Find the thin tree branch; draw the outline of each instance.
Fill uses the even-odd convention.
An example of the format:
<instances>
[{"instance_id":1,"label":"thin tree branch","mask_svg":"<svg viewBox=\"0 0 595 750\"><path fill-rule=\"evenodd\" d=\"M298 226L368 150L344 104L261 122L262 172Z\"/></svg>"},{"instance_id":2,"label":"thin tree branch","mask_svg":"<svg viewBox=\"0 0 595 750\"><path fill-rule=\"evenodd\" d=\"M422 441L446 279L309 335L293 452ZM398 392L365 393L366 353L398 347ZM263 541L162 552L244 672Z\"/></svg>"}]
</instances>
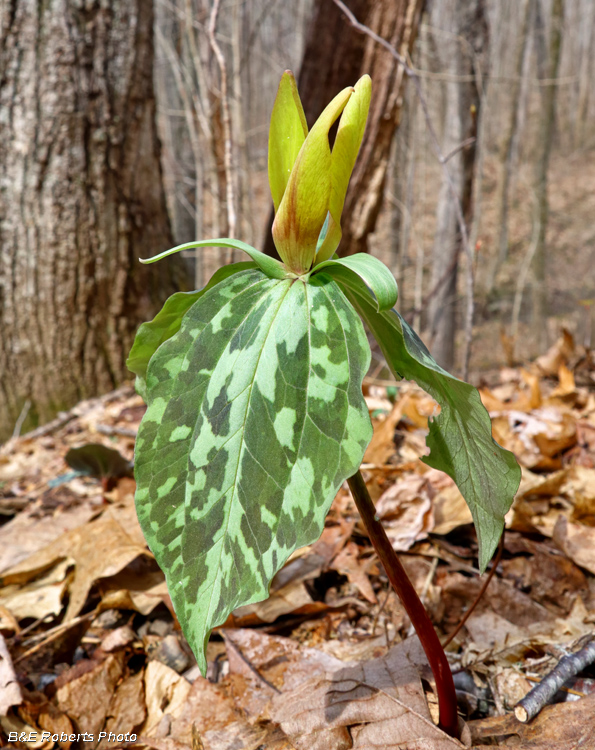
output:
<instances>
[{"instance_id":1,"label":"thin tree branch","mask_svg":"<svg viewBox=\"0 0 595 750\"><path fill-rule=\"evenodd\" d=\"M518 273L512 312L511 317L511 336L513 340L517 338L519 321L523 295L529 270L530 270L537 247L541 226L540 227L541 219L537 197L534 191L532 191L533 207L533 212L534 216L533 221L532 235L530 243Z\"/></svg>"},{"instance_id":2,"label":"thin tree branch","mask_svg":"<svg viewBox=\"0 0 595 750\"><path fill-rule=\"evenodd\" d=\"M502 556L504 545L504 536L505 532L503 531L500 541L497 553L492 566L477 596L469 608L468 608L457 626L442 643L443 648L450 644L463 627L479 603L495 573L498 565Z\"/></svg>"},{"instance_id":3,"label":"thin tree branch","mask_svg":"<svg viewBox=\"0 0 595 750\"><path fill-rule=\"evenodd\" d=\"M453 157L468 146L469 146L475 143L477 139L475 136L473 136L466 139L459 144L446 155L442 159L441 163L445 164Z\"/></svg>"},{"instance_id":4,"label":"thin tree branch","mask_svg":"<svg viewBox=\"0 0 595 750\"><path fill-rule=\"evenodd\" d=\"M595 640L591 640L586 646L577 652L563 657L554 669L543 678L540 683L529 692L516 706L514 710L515 715L518 720L525 723L529 721L540 712L543 707L547 704L565 682L579 673L586 667L595 662Z\"/></svg>"},{"instance_id":5,"label":"thin tree branch","mask_svg":"<svg viewBox=\"0 0 595 750\"><path fill-rule=\"evenodd\" d=\"M465 348L463 360L463 379L468 379L469 361L471 352L472 332L474 313L474 280L473 273L474 259L460 199L447 166L445 157L442 153L438 137L430 116L428 104L422 89L419 76L404 57L386 40L364 24L360 23L348 7L340 0L333 0L357 31L368 36L386 49L401 65L405 73L409 76L413 83L422 109L434 152L442 168L453 202L462 243L467 257L466 287L467 303L465 319Z\"/></svg>"},{"instance_id":6,"label":"thin tree branch","mask_svg":"<svg viewBox=\"0 0 595 750\"><path fill-rule=\"evenodd\" d=\"M227 236L231 238L235 237L236 227L236 218L233 181L233 171L232 158L233 148L228 96L227 71L225 59L215 35L218 15L220 6L220 0L214 0L210 15L208 31L210 43L218 63L221 79L221 99L222 121L224 140L224 164L226 187L226 194L228 229Z\"/></svg>"}]
</instances>

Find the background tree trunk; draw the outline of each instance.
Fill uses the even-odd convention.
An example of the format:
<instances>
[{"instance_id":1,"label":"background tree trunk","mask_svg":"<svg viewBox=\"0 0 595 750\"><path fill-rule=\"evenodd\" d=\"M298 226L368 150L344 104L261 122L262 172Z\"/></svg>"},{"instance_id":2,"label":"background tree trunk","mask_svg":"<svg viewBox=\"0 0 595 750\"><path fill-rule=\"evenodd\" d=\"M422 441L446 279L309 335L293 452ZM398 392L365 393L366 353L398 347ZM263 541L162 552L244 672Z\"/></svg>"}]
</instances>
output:
<instances>
[{"instance_id":1,"label":"background tree trunk","mask_svg":"<svg viewBox=\"0 0 595 750\"><path fill-rule=\"evenodd\" d=\"M481 72L476 66L487 57L488 33L485 0L450 0L435 6L442 15L441 21L432 20L432 24L448 32L440 41L442 69L450 74L446 84L446 100L442 153L447 156L464 141L477 136L481 97L478 82ZM429 306L430 339L433 356L445 368L451 370L454 364L455 348L458 261L463 247L451 187L443 175L438 202L436 231L434 240L431 279L431 289L435 290ZM467 227L471 216L476 149L475 142L451 157L447 164L452 183L460 201Z\"/></svg>"},{"instance_id":2,"label":"background tree trunk","mask_svg":"<svg viewBox=\"0 0 595 750\"><path fill-rule=\"evenodd\" d=\"M535 188L538 206L539 228L533 264L534 280L533 295L533 323L534 339L539 351L544 351L547 345L547 316L546 239L549 209L547 189L547 179L553 134L556 116L557 85L549 85L544 87L542 102L543 112L540 122L537 157L535 167ZM553 0L551 15L551 26L547 78L551 81L558 77L561 52L562 28L564 17L564 0Z\"/></svg>"},{"instance_id":3,"label":"background tree trunk","mask_svg":"<svg viewBox=\"0 0 595 750\"><path fill-rule=\"evenodd\" d=\"M406 77L402 68L388 51L369 37L357 32L349 23L343 13L329 0L315 0L310 26L299 76L299 88L309 128L331 98L343 88L354 84L365 72L371 76L373 87L372 101L365 135L347 195L341 224L343 235L338 254L343 256L367 250L367 237L374 229L382 203L392 139L400 121ZM413 49L425 0L352 0L347 4L358 20L388 41L406 57ZM269 231L265 238L265 253L276 254Z\"/></svg>"},{"instance_id":4,"label":"background tree trunk","mask_svg":"<svg viewBox=\"0 0 595 750\"><path fill-rule=\"evenodd\" d=\"M515 138L517 130L522 78L523 63L529 35L529 24L532 0L523 0L522 19L520 34L515 52L514 78L511 84L511 103L508 110L509 119L506 125L500 145L500 176L496 194L498 239L493 261L490 266L486 286L486 292L490 293L494 286L496 277L500 268L507 258L509 241L508 233L509 213L508 208L513 162Z\"/></svg>"},{"instance_id":5,"label":"background tree trunk","mask_svg":"<svg viewBox=\"0 0 595 750\"><path fill-rule=\"evenodd\" d=\"M162 184L153 90L153 3L148 0L98 2L12 0L1 5L0 90L0 311L0 438L9 435L25 401L31 403L26 429L84 398L110 389L129 375L124 363L138 324L151 317L166 297L186 283L185 265L181 260L144 268L137 261L169 246L171 239Z\"/></svg>"}]
</instances>

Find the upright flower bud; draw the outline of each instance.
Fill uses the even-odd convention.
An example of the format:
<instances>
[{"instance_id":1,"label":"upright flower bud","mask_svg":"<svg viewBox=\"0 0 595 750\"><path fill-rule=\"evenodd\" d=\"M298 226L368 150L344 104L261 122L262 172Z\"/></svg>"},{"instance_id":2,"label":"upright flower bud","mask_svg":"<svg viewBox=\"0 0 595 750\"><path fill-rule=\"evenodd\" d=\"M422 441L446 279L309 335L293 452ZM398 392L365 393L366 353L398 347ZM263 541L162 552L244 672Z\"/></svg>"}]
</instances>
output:
<instances>
[{"instance_id":1,"label":"upright flower bud","mask_svg":"<svg viewBox=\"0 0 595 750\"><path fill-rule=\"evenodd\" d=\"M298 275L307 272L315 261L327 259L334 253L341 237L340 221L348 183L362 139L370 101L371 84L369 76L364 76L354 88L348 87L338 94L325 109L308 134L302 107L293 75L287 70L281 80L271 119L269 138L269 181L276 213L273 229L273 238L280 256L288 269ZM328 140L329 130L340 115L341 120L332 154ZM328 215L328 228L317 257L316 252L321 231Z\"/></svg>"}]
</instances>

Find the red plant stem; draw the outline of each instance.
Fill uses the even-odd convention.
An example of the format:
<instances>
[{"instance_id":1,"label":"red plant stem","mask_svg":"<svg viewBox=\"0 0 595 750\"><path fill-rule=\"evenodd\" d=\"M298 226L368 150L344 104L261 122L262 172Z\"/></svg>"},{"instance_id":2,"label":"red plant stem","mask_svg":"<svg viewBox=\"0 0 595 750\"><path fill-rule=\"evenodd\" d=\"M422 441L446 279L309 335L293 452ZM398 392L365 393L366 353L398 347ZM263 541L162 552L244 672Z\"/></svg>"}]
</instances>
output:
<instances>
[{"instance_id":1,"label":"red plant stem","mask_svg":"<svg viewBox=\"0 0 595 750\"><path fill-rule=\"evenodd\" d=\"M360 471L347 480L353 497L372 544L382 563L392 586L399 597L416 631L426 655L436 683L439 708L439 727L450 736L459 738L456 694L451 669L442 646L427 612L389 540L383 527L376 514L376 510Z\"/></svg>"}]
</instances>

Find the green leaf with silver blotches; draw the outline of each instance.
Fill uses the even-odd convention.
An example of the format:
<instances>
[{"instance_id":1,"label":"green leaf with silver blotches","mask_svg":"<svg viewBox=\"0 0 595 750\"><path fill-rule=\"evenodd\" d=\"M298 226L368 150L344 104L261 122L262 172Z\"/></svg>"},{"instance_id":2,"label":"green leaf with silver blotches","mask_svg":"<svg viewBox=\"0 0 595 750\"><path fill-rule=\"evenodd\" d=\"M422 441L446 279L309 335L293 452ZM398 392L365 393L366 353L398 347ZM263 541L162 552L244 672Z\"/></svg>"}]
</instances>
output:
<instances>
[{"instance_id":1,"label":"green leaf with silver blotches","mask_svg":"<svg viewBox=\"0 0 595 750\"><path fill-rule=\"evenodd\" d=\"M494 553L504 527L504 516L511 506L521 478L521 470L513 454L500 446L492 438L490 419L477 390L472 386L455 378L437 364L421 340L396 311L377 312L370 292L358 278L352 275L341 279L341 284L347 296L369 327L380 346L394 377L414 380L441 405L441 414L429 422L429 432L426 441L431 453L423 461L432 467L444 471L454 479L470 508L477 531L479 550L479 563L482 573Z\"/></svg>"},{"instance_id":2,"label":"green leaf with silver blotches","mask_svg":"<svg viewBox=\"0 0 595 750\"><path fill-rule=\"evenodd\" d=\"M328 509L341 483L357 470L373 431L360 387L371 357L362 323L336 283L321 275L309 281L269 279L259 269L235 274L206 293L185 313L179 332L159 347L149 363L147 374L148 409L139 429L136 454L137 513L148 542L166 576L175 611L204 675L206 664L204 652L211 628L223 623L235 607L267 598L270 580L295 548L311 543L320 535Z\"/></svg>"},{"instance_id":3,"label":"green leaf with silver blotches","mask_svg":"<svg viewBox=\"0 0 595 750\"><path fill-rule=\"evenodd\" d=\"M221 267L216 271L203 289L191 292L177 292L167 299L163 307L152 321L141 324L138 330L126 364L127 368L141 378L145 378L148 364L150 359L160 345L175 334L179 330L183 316L187 311L204 293L223 280L240 271L252 269L257 267L253 261L245 261Z\"/></svg>"},{"instance_id":4,"label":"green leaf with silver blotches","mask_svg":"<svg viewBox=\"0 0 595 750\"><path fill-rule=\"evenodd\" d=\"M378 311L387 310L394 306L398 297L398 290L396 282L388 267L378 259L366 253L359 253L343 258L337 258L321 262L313 269L313 275L324 269L332 278L336 275L338 280L355 273L369 288L375 297Z\"/></svg>"}]
</instances>

